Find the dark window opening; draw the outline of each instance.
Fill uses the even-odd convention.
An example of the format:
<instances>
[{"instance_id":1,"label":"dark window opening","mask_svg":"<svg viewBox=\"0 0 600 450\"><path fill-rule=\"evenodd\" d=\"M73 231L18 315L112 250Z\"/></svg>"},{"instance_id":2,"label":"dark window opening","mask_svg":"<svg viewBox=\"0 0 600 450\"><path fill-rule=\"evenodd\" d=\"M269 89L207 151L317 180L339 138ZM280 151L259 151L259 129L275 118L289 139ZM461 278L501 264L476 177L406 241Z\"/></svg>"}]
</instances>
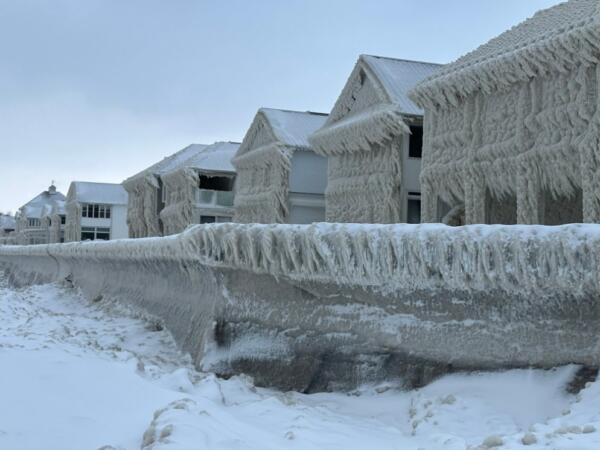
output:
<instances>
[{"instance_id":1,"label":"dark window opening","mask_svg":"<svg viewBox=\"0 0 600 450\"><path fill-rule=\"evenodd\" d=\"M411 134L409 138L409 157L414 158L422 158L423 134L423 126L411 126L410 128Z\"/></svg>"},{"instance_id":2,"label":"dark window opening","mask_svg":"<svg viewBox=\"0 0 600 450\"><path fill-rule=\"evenodd\" d=\"M418 199L408 199L407 210L407 223L412 224L419 224L421 220L421 201Z\"/></svg>"},{"instance_id":3,"label":"dark window opening","mask_svg":"<svg viewBox=\"0 0 600 450\"><path fill-rule=\"evenodd\" d=\"M232 178L220 176L210 177L201 174L199 182L199 188L202 189L212 190L219 191L231 191L233 187L233 182Z\"/></svg>"},{"instance_id":4,"label":"dark window opening","mask_svg":"<svg viewBox=\"0 0 600 450\"><path fill-rule=\"evenodd\" d=\"M62 225L64 225L66 222L66 217L64 216L60 216L60 220Z\"/></svg>"},{"instance_id":5,"label":"dark window opening","mask_svg":"<svg viewBox=\"0 0 600 450\"><path fill-rule=\"evenodd\" d=\"M202 224L211 223L215 223L216 220L215 216L201 216L200 219L200 223Z\"/></svg>"}]
</instances>

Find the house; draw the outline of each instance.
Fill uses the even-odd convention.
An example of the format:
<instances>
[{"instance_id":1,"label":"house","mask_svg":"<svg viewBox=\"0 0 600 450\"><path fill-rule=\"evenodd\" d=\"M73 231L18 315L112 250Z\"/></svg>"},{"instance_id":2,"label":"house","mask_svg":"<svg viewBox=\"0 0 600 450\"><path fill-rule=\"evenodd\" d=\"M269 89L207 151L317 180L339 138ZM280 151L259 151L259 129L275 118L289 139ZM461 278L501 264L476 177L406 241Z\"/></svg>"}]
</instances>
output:
<instances>
[{"instance_id":1,"label":"house","mask_svg":"<svg viewBox=\"0 0 600 450\"><path fill-rule=\"evenodd\" d=\"M127 222L129 231L129 237L135 238L153 236L159 236L163 234L163 225L160 219L160 213L165 206L162 182L161 176L165 173L181 167L184 162L206 146L199 144L191 144L183 149L128 178L122 184L128 194Z\"/></svg>"},{"instance_id":2,"label":"house","mask_svg":"<svg viewBox=\"0 0 600 450\"><path fill-rule=\"evenodd\" d=\"M261 108L257 113L232 162L237 172L234 222L277 223L309 223L325 221L325 206L324 193L327 181L327 159L315 153L307 138L324 124L327 118L326 114L265 108Z\"/></svg>"},{"instance_id":3,"label":"house","mask_svg":"<svg viewBox=\"0 0 600 450\"><path fill-rule=\"evenodd\" d=\"M16 243L16 236L15 232L16 228L16 221L14 217L10 215L6 214L0 213L0 245L10 245Z\"/></svg>"},{"instance_id":4,"label":"house","mask_svg":"<svg viewBox=\"0 0 600 450\"><path fill-rule=\"evenodd\" d=\"M7 214L0 213L0 237L4 237L8 235L16 230L16 222L15 217Z\"/></svg>"},{"instance_id":5,"label":"house","mask_svg":"<svg viewBox=\"0 0 600 450\"><path fill-rule=\"evenodd\" d=\"M52 208L57 202L65 201L65 196L57 190L55 186L51 185L48 190L44 191L21 207L16 214L16 237L17 243L23 245L40 244L44 244L49 242L48 230L42 226L42 217L46 207Z\"/></svg>"},{"instance_id":6,"label":"house","mask_svg":"<svg viewBox=\"0 0 600 450\"><path fill-rule=\"evenodd\" d=\"M465 223L536 224L554 225L575 222L600 222L600 101L598 88L600 79L600 11L596 0L572 0L542 11L450 64L414 88L410 97L425 110L424 158L421 179L423 194L423 220L429 222Z\"/></svg>"},{"instance_id":7,"label":"house","mask_svg":"<svg viewBox=\"0 0 600 450\"><path fill-rule=\"evenodd\" d=\"M60 243L64 242L64 230L66 221L65 206L65 201L61 200L57 200L52 204L48 204L43 207L41 222L46 234L48 237L48 243Z\"/></svg>"},{"instance_id":8,"label":"house","mask_svg":"<svg viewBox=\"0 0 600 450\"><path fill-rule=\"evenodd\" d=\"M315 152L328 157L328 180L325 196L327 221L339 222L386 223L407 222L416 223L420 221L420 190L419 177L421 157L423 110L408 98L408 91L420 81L436 72L440 66L435 64L375 56L361 55L325 123L309 139Z\"/></svg>"},{"instance_id":9,"label":"house","mask_svg":"<svg viewBox=\"0 0 600 450\"><path fill-rule=\"evenodd\" d=\"M181 232L191 224L221 222L227 222L232 221L235 174L231 161L240 144L231 142L217 142L207 146L197 146L194 154L177 166L168 170L164 170L161 175L163 202L165 206L160 213L159 217L163 227L163 234L167 235Z\"/></svg>"},{"instance_id":10,"label":"house","mask_svg":"<svg viewBox=\"0 0 600 450\"><path fill-rule=\"evenodd\" d=\"M73 181L69 188L66 201L66 213L65 236L66 241L123 239L128 237L127 220L127 208L128 198L127 193L121 184Z\"/></svg>"}]
</instances>

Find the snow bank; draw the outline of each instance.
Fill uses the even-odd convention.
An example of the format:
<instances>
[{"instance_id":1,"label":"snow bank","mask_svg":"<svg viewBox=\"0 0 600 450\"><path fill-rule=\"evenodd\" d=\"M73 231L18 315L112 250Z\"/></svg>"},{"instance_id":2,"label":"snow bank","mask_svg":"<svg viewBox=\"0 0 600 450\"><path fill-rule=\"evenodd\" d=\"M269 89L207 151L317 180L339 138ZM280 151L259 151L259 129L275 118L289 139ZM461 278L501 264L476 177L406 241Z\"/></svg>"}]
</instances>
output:
<instances>
[{"instance_id":1,"label":"snow bank","mask_svg":"<svg viewBox=\"0 0 600 450\"><path fill-rule=\"evenodd\" d=\"M548 367L567 363L600 364L597 350L600 309L598 302L600 225L573 225L557 227L521 226L473 226L454 228L441 225L354 225L350 224L274 225L215 224L192 227L178 236L134 240L0 248L0 264L4 264L14 283L46 282L69 277L91 298L112 296L137 305L162 319L184 350L191 353L196 365L224 374L251 373L260 384L310 391L349 388L362 382L401 377L417 386L444 372L464 368L488 368L533 366Z\"/></svg>"}]
</instances>

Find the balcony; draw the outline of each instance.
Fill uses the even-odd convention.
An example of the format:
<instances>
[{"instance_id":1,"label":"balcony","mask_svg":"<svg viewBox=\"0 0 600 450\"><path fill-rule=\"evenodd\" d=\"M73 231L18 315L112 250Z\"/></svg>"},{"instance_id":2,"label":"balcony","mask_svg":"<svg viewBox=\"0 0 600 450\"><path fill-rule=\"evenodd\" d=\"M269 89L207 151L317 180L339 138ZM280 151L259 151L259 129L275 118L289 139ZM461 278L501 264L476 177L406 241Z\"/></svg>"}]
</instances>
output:
<instances>
[{"instance_id":1,"label":"balcony","mask_svg":"<svg viewBox=\"0 0 600 450\"><path fill-rule=\"evenodd\" d=\"M196 197L195 201L199 206L220 207L225 207L229 208L233 207L234 195L232 191L221 191L202 189L196 189Z\"/></svg>"}]
</instances>

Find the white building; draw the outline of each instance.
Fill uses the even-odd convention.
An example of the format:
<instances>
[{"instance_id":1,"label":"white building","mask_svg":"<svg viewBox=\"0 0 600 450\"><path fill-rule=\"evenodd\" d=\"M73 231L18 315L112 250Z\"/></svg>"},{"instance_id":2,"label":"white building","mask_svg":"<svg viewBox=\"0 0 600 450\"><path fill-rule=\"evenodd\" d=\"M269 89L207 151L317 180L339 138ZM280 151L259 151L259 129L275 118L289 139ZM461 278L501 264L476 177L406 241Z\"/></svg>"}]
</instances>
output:
<instances>
[{"instance_id":1,"label":"white building","mask_svg":"<svg viewBox=\"0 0 600 450\"><path fill-rule=\"evenodd\" d=\"M46 234L48 237L48 243L60 243L64 242L64 231L66 220L65 205L65 201L61 200L57 200L52 204L45 205L42 212L41 222Z\"/></svg>"},{"instance_id":2,"label":"white building","mask_svg":"<svg viewBox=\"0 0 600 450\"><path fill-rule=\"evenodd\" d=\"M128 198L127 193L121 184L74 181L70 184L66 202L65 241L122 239L128 237L127 220L127 206Z\"/></svg>"},{"instance_id":3,"label":"white building","mask_svg":"<svg viewBox=\"0 0 600 450\"><path fill-rule=\"evenodd\" d=\"M232 221L233 213L234 194L233 190L236 174L231 160L241 144L230 142L217 142L207 146L197 146L196 152L177 167L163 172L160 177L162 189L162 200L164 207L159 215L163 228L163 234L168 235L183 231L188 225L196 224Z\"/></svg>"},{"instance_id":4,"label":"white building","mask_svg":"<svg viewBox=\"0 0 600 450\"><path fill-rule=\"evenodd\" d=\"M127 220L129 231L129 237L133 238L163 235L164 227L159 215L165 206L163 188L162 175L182 167L186 161L207 146L200 144L192 144L169 156L123 181L122 185L128 193L128 201Z\"/></svg>"},{"instance_id":5,"label":"white building","mask_svg":"<svg viewBox=\"0 0 600 450\"><path fill-rule=\"evenodd\" d=\"M0 245L5 244L16 244L16 233L15 235L16 227L16 222L15 217L6 214L0 213Z\"/></svg>"},{"instance_id":6,"label":"white building","mask_svg":"<svg viewBox=\"0 0 600 450\"><path fill-rule=\"evenodd\" d=\"M325 124L327 114L261 108L257 113L233 161L237 174L234 221L250 223L307 223L325 221L325 205L324 194L327 182L327 159L313 151L307 137Z\"/></svg>"},{"instance_id":7,"label":"white building","mask_svg":"<svg viewBox=\"0 0 600 450\"><path fill-rule=\"evenodd\" d=\"M46 209L48 208L52 209L56 203L65 200L65 196L61 193L57 191L55 186L51 185L48 190L41 193L20 208L16 215L16 219L17 227L16 231L17 237L17 243L23 245L40 244L44 244L49 242L48 230L42 225L42 218Z\"/></svg>"},{"instance_id":8,"label":"white building","mask_svg":"<svg viewBox=\"0 0 600 450\"><path fill-rule=\"evenodd\" d=\"M310 137L310 142L317 153L327 156L329 161L326 197L327 220L333 222L392 223L401 222L420 223L420 181L423 110L408 98L408 91L422 80L439 70L440 66L435 64L367 55L361 55L334 106L324 126Z\"/></svg>"}]
</instances>

